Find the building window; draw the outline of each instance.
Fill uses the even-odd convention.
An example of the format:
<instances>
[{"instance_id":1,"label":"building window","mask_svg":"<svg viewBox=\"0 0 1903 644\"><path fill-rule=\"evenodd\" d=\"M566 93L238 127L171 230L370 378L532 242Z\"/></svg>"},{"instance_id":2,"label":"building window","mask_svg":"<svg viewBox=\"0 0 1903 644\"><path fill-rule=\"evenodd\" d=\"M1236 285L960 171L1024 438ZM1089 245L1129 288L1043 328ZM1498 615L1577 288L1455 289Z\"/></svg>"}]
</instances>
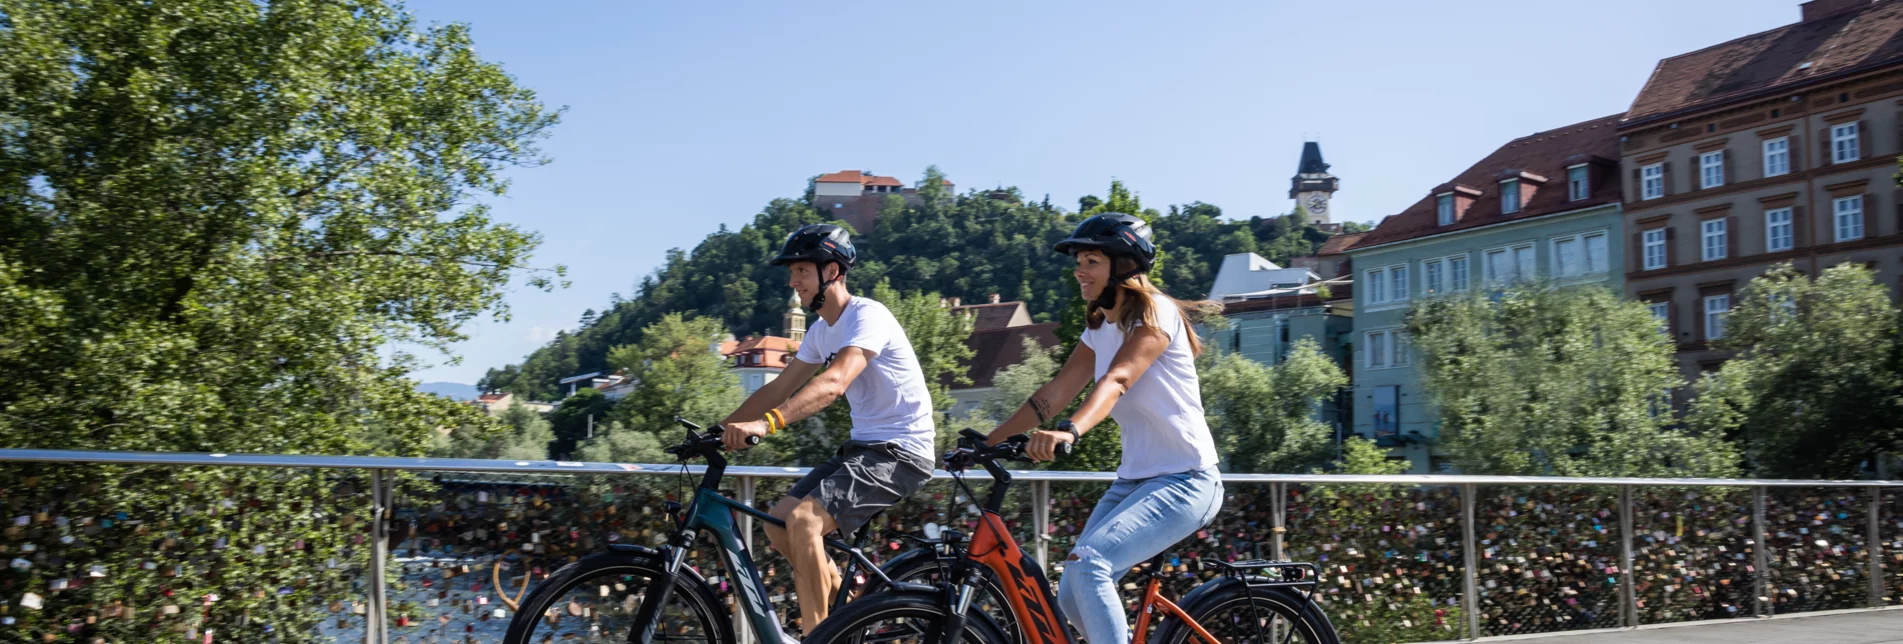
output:
<instances>
[{"instance_id":1,"label":"building window","mask_svg":"<svg viewBox=\"0 0 1903 644\"><path fill-rule=\"evenodd\" d=\"M1443 194L1437 196L1437 210L1438 224L1443 226L1452 224L1455 220L1455 215L1453 198L1452 194Z\"/></svg>"},{"instance_id":2,"label":"building window","mask_svg":"<svg viewBox=\"0 0 1903 644\"><path fill-rule=\"evenodd\" d=\"M1721 218L1702 221L1701 228L1702 247L1701 256L1702 261L1710 261L1727 258L1728 242L1728 236L1725 224L1726 220Z\"/></svg>"},{"instance_id":3,"label":"building window","mask_svg":"<svg viewBox=\"0 0 1903 644\"><path fill-rule=\"evenodd\" d=\"M1666 229L1660 228L1643 231L1642 235L1643 257L1643 270L1651 270L1663 268L1667 265L1666 239Z\"/></svg>"},{"instance_id":4,"label":"building window","mask_svg":"<svg viewBox=\"0 0 1903 644\"><path fill-rule=\"evenodd\" d=\"M1582 270L1580 255L1580 240L1576 237L1567 237L1553 240L1553 272L1556 277L1565 278L1578 276Z\"/></svg>"},{"instance_id":5,"label":"building window","mask_svg":"<svg viewBox=\"0 0 1903 644\"><path fill-rule=\"evenodd\" d=\"M1763 141L1763 154L1764 176L1768 177L1786 174L1790 172L1789 159L1789 140L1787 136Z\"/></svg>"},{"instance_id":6,"label":"building window","mask_svg":"<svg viewBox=\"0 0 1903 644\"><path fill-rule=\"evenodd\" d=\"M1725 315L1729 309L1729 295L1716 295L1704 297L1705 340L1716 340L1723 337Z\"/></svg>"},{"instance_id":7,"label":"building window","mask_svg":"<svg viewBox=\"0 0 1903 644\"><path fill-rule=\"evenodd\" d=\"M1844 242L1863 238L1865 233L1863 227L1863 200L1861 195L1833 199L1834 213L1835 242Z\"/></svg>"},{"instance_id":8,"label":"building window","mask_svg":"<svg viewBox=\"0 0 1903 644\"><path fill-rule=\"evenodd\" d=\"M1463 255L1448 259L1449 266L1450 288L1453 292L1462 292L1467 290L1469 282L1468 258Z\"/></svg>"},{"instance_id":9,"label":"building window","mask_svg":"<svg viewBox=\"0 0 1903 644\"><path fill-rule=\"evenodd\" d=\"M1701 183L1701 188L1706 189L1722 186L1725 180L1724 173L1724 150L1701 154L1699 158Z\"/></svg>"},{"instance_id":10,"label":"building window","mask_svg":"<svg viewBox=\"0 0 1903 644\"><path fill-rule=\"evenodd\" d=\"M1586 234L1583 239L1585 255L1585 271L1589 274L1607 273L1609 269L1608 262L1608 236L1604 233Z\"/></svg>"},{"instance_id":11,"label":"building window","mask_svg":"<svg viewBox=\"0 0 1903 644\"><path fill-rule=\"evenodd\" d=\"M1661 331L1669 334L1670 316L1670 302L1648 303L1647 308L1653 316L1659 323Z\"/></svg>"},{"instance_id":12,"label":"building window","mask_svg":"<svg viewBox=\"0 0 1903 644\"><path fill-rule=\"evenodd\" d=\"M1366 366L1370 368L1385 368L1390 366L1391 334L1386 331L1371 331L1367 333Z\"/></svg>"},{"instance_id":13,"label":"building window","mask_svg":"<svg viewBox=\"0 0 1903 644\"><path fill-rule=\"evenodd\" d=\"M1390 301L1399 302L1407 300L1409 296L1409 271L1406 265L1389 267L1389 283L1391 291Z\"/></svg>"},{"instance_id":14,"label":"building window","mask_svg":"<svg viewBox=\"0 0 1903 644\"><path fill-rule=\"evenodd\" d=\"M1444 292L1443 280L1444 274L1444 262L1438 259L1423 262L1424 274L1424 295L1436 295Z\"/></svg>"},{"instance_id":15,"label":"building window","mask_svg":"<svg viewBox=\"0 0 1903 644\"><path fill-rule=\"evenodd\" d=\"M1506 248L1488 250L1484 256L1487 283L1491 286L1502 286L1517 280L1534 278L1536 274L1535 255L1535 248L1533 244L1528 243Z\"/></svg>"},{"instance_id":16,"label":"building window","mask_svg":"<svg viewBox=\"0 0 1903 644\"><path fill-rule=\"evenodd\" d=\"M1833 163L1843 163L1857 160L1861 158L1858 123L1854 122L1830 127Z\"/></svg>"},{"instance_id":17,"label":"building window","mask_svg":"<svg viewBox=\"0 0 1903 644\"><path fill-rule=\"evenodd\" d=\"M1503 214L1511 214L1520 211L1521 202L1519 181L1514 179L1501 182L1501 208Z\"/></svg>"},{"instance_id":18,"label":"building window","mask_svg":"<svg viewBox=\"0 0 1903 644\"><path fill-rule=\"evenodd\" d=\"M1589 182L1589 168L1583 164L1568 168L1569 201L1577 201L1586 199L1590 196L1591 188Z\"/></svg>"},{"instance_id":19,"label":"building window","mask_svg":"<svg viewBox=\"0 0 1903 644\"><path fill-rule=\"evenodd\" d=\"M1766 210L1766 242L1767 252L1774 252L1790 250L1794 247L1793 209L1789 207Z\"/></svg>"},{"instance_id":20,"label":"building window","mask_svg":"<svg viewBox=\"0 0 1903 644\"><path fill-rule=\"evenodd\" d=\"M1383 268L1367 271L1368 292L1367 303L1371 305L1383 304L1387 302L1386 272Z\"/></svg>"},{"instance_id":21,"label":"building window","mask_svg":"<svg viewBox=\"0 0 1903 644\"><path fill-rule=\"evenodd\" d=\"M1662 162L1641 167L1641 198L1646 200L1659 198L1664 196L1664 167Z\"/></svg>"}]
</instances>

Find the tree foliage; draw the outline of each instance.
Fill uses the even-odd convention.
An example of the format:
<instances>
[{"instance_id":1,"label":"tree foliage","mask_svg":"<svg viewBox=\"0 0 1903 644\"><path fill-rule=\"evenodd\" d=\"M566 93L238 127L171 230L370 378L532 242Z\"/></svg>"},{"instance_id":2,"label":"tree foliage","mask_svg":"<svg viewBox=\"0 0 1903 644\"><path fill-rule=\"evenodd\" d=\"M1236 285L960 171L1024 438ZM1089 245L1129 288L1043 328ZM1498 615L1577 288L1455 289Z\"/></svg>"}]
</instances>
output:
<instances>
[{"instance_id":1,"label":"tree foliage","mask_svg":"<svg viewBox=\"0 0 1903 644\"><path fill-rule=\"evenodd\" d=\"M1319 467L1333 458L1332 428L1316 419L1320 403L1348 384L1348 378L1311 337L1298 340L1284 363L1269 368L1238 353L1215 354L1212 350L1199 362L1202 399L1211 428L1230 471L1261 473L1299 473Z\"/></svg>"},{"instance_id":2,"label":"tree foliage","mask_svg":"<svg viewBox=\"0 0 1903 644\"><path fill-rule=\"evenodd\" d=\"M479 422L472 422L435 437L429 455L448 458L524 460L548 460L550 448L556 437L548 420L540 414L521 404L514 404L496 419L484 418Z\"/></svg>"},{"instance_id":3,"label":"tree foliage","mask_svg":"<svg viewBox=\"0 0 1903 644\"><path fill-rule=\"evenodd\" d=\"M535 235L492 221L480 200L505 192L501 170L543 162L534 144L556 119L500 68L479 58L463 25L417 28L405 14L377 0L195 0L83 3L0 0L0 431L0 446L118 450L421 455L439 428L481 423L473 408L415 390L410 355L379 356L392 341L440 348L463 338L463 324L481 314L501 314L504 288L537 243ZM364 556L347 542L350 509L294 512L294 495L347 483L316 478L292 486L268 471L66 468L35 476L7 467L0 476L8 495L95 489L75 501L111 505L71 510L106 517L111 506L167 518L132 527L123 522L49 552L73 566L99 564L113 573L41 610L15 614L21 634L83 625L76 638L144 641L156 630L148 616L87 624L97 608L118 602L141 607L163 587L180 599L220 595L219 609L194 626L233 641L308 640L314 597L340 595L343 581L305 576L325 558ZM167 534L233 530L229 549L178 543ZM167 580L138 560L163 549L184 567ZM205 513L236 488L262 506ZM56 568L40 567L17 581L44 588Z\"/></svg>"},{"instance_id":4,"label":"tree foliage","mask_svg":"<svg viewBox=\"0 0 1903 644\"><path fill-rule=\"evenodd\" d=\"M1478 474L1588 476L1725 476L1737 473L1736 450L1720 436L1678 429L1662 395L1681 384L1672 356L1673 346L1643 304L1622 299L1609 290L1592 287L1559 288L1535 283L1512 286L1502 292L1421 300L1408 314L1408 330L1421 356L1422 385L1438 406L1442 438L1462 471Z\"/></svg>"},{"instance_id":5,"label":"tree foliage","mask_svg":"<svg viewBox=\"0 0 1903 644\"><path fill-rule=\"evenodd\" d=\"M923 198L910 202L895 195L884 203L874 231L854 233L861 260L848 279L861 288L883 281L900 293L931 293L977 302L992 294L1025 302L1037 322L1067 321L1058 334L1072 347L1083 310L1072 275L1073 261L1050 250L1083 216L1017 197L1017 189L973 191L930 195L921 187ZM737 335L777 332L787 293L785 270L765 265L788 233L800 225L829 221L830 215L813 202L810 190L803 198L774 200L740 230L719 229L689 251L671 251L655 273L641 280L633 297L611 301L589 324L564 332L520 363L490 370L478 387L511 391L535 399L552 399L560 378L606 368L608 349L639 341L641 330L671 312L714 318ZM1303 255L1327 236L1312 226L1288 226L1285 216L1229 222L1214 205L1195 203L1162 212L1143 207L1136 195L1120 183L1113 183L1110 200L1086 198L1086 213L1120 208L1149 219L1166 256L1155 275L1172 293L1199 298L1208 292L1224 253L1284 247ZM928 168L921 186L939 186L937 168Z\"/></svg>"},{"instance_id":6,"label":"tree foliage","mask_svg":"<svg viewBox=\"0 0 1903 644\"><path fill-rule=\"evenodd\" d=\"M1716 373L1698 382L1690 423L1704 431L1735 436L1744 444L1750 464L1762 476L1798 478L1857 478L1882 455L1903 452L1903 343L1897 336L1903 317L1871 270L1853 263L1828 268L1814 280L1782 264L1749 283L1735 298L1718 347L1739 352Z\"/></svg>"}]
</instances>

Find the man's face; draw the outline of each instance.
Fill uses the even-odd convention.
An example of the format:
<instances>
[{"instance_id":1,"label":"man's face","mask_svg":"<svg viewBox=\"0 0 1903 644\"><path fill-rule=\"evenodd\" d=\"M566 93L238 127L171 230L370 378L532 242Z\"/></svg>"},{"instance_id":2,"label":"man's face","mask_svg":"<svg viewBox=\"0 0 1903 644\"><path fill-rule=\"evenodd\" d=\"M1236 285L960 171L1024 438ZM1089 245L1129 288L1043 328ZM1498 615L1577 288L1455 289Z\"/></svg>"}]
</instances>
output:
<instances>
[{"instance_id":1,"label":"man's face","mask_svg":"<svg viewBox=\"0 0 1903 644\"><path fill-rule=\"evenodd\" d=\"M788 265L789 271L788 286L794 290L799 298L803 307L811 308L814 298L819 294L823 280L836 274L836 266L829 263L823 273L813 262L795 262Z\"/></svg>"}]
</instances>

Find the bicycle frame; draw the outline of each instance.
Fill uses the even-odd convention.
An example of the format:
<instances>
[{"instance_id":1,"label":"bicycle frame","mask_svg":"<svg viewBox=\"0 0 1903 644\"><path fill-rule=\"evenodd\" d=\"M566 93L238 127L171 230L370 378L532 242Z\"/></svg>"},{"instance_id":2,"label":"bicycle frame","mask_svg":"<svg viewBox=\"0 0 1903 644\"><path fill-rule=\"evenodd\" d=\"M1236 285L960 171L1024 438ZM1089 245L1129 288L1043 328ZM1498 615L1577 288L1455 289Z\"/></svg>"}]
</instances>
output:
<instances>
[{"instance_id":1,"label":"bicycle frame","mask_svg":"<svg viewBox=\"0 0 1903 644\"><path fill-rule=\"evenodd\" d=\"M1160 609L1165 616L1174 617L1190 628L1193 635L1206 644L1219 644L1218 640L1188 615L1186 611L1162 595L1160 589L1162 580L1157 575L1151 575L1146 585L1144 598L1139 607L1138 617L1133 635L1133 644L1145 644L1152 622L1152 615Z\"/></svg>"},{"instance_id":2,"label":"bicycle frame","mask_svg":"<svg viewBox=\"0 0 1903 644\"><path fill-rule=\"evenodd\" d=\"M725 496L717 490L727 464L723 455L706 454L707 467L690 503L680 515L677 531L660 550L665 572L651 582L635 622L642 629L633 641L639 644L650 644L661 610L671 599L675 578L696 538L703 532L712 533L716 548L721 551L721 566L738 589L737 602L760 642L764 644L781 644L794 641L785 634L768 598L768 593L760 574L743 541L736 522L737 512L784 528L782 520ZM862 567L889 585L896 585L875 565L856 548L832 538L823 540L827 548L847 552L851 556L836 597L845 598L856 586L857 568Z\"/></svg>"},{"instance_id":3,"label":"bicycle frame","mask_svg":"<svg viewBox=\"0 0 1903 644\"><path fill-rule=\"evenodd\" d=\"M999 511L1012 479L1009 472L990 460L982 463L994 481L981 512L979 525L974 532L964 557L954 566L952 577L958 584L954 598L957 602L953 626L945 629L948 639L958 632L977 580L971 567L973 563L983 565L994 573L1006 595L1006 601L1029 641L1020 644L1075 644L1042 568L1021 549L1006 527Z\"/></svg>"}]
</instances>

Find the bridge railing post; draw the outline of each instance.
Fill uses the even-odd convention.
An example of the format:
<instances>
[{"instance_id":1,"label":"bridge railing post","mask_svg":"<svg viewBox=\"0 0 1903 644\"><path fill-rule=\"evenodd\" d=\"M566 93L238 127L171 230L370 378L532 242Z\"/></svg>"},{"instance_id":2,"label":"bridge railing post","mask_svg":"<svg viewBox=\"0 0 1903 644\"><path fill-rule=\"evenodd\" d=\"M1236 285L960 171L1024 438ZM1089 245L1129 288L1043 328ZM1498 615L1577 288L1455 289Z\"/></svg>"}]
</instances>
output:
<instances>
[{"instance_id":1,"label":"bridge railing post","mask_svg":"<svg viewBox=\"0 0 1903 644\"><path fill-rule=\"evenodd\" d=\"M756 477L743 475L738 477L737 500L748 507L756 507ZM741 540L750 558L754 556L754 520L750 514L739 513L739 525ZM738 641L745 642L751 639L751 625L743 610L734 610L732 616ZM729 583L737 585L744 582L729 579Z\"/></svg>"},{"instance_id":2,"label":"bridge railing post","mask_svg":"<svg viewBox=\"0 0 1903 644\"><path fill-rule=\"evenodd\" d=\"M1477 581L1477 542L1475 520L1476 493L1474 484L1469 483L1460 485L1461 499L1461 520L1463 532L1462 545L1464 559L1463 574L1463 610L1466 614L1465 621L1469 639L1476 639L1482 636Z\"/></svg>"},{"instance_id":3,"label":"bridge railing post","mask_svg":"<svg viewBox=\"0 0 1903 644\"><path fill-rule=\"evenodd\" d=\"M1881 536L1881 504L1884 488L1879 486L1872 486L1868 488L1869 496L1866 513L1867 533L1865 541L1868 559L1868 603L1873 608L1880 608L1884 606L1883 594L1884 588L1883 544Z\"/></svg>"},{"instance_id":4,"label":"bridge railing post","mask_svg":"<svg viewBox=\"0 0 1903 644\"><path fill-rule=\"evenodd\" d=\"M1622 618L1622 625L1628 628L1638 627L1639 621L1634 572L1633 536L1634 532L1633 517L1633 498L1631 485L1620 485L1619 490L1619 515L1621 538L1620 583L1620 594Z\"/></svg>"},{"instance_id":5,"label":"bridge railing post","mask_svg":"<svg viewBox=\"0 0 1903 644\"><path fill-rule=\"evenodd\" d=\"M1032 544L1038 565L1048 573L1049 567L1048 561L1050 552L1050 508L1051 502L1049 481L1039 480L1032 483L1032 514L1034 535Z\"/></svg>"},{"instance_id":6,"label":"bridge railing post","mask_svg":"<svg viewBox=\"0 0 1903 644\"><path fill-rule=\"evenodd\" d=\"M1768 578L1769 555L1766 534L1766 487L1755 485L1752 489L1752 541L1753 559L1754 615L1758 617L1767 617L1775 612L1769 595Z\"/></svg>"},{"instance_id":7,"label":"bridge railing post","mask_svg":"<svg viewBox=\"0 0 1903 644\"><path fill-rule=\"evenodd\" d=\"M1287 494L1286 493L1286 483L1278 482L1271 484L1272 504L1272 539L1271 544L1272 548L1271 559L1279 561L1286 560L1285 547Z\"/></svg>"},{"instance_id":8,"label":"bridge railing post","mask_svg":"<svg viewBox=\"0 0 1903 644\"><path fill-rule=\"evenodd\" d=\"M372 510L371 525L371 565L368 589L369 599L365 617L365 644L383 644L388 641L386 570L388 557L388 522L392 505L392 487L394 474L381 469L371 469Z\"/></svg>"}]
</instances>

